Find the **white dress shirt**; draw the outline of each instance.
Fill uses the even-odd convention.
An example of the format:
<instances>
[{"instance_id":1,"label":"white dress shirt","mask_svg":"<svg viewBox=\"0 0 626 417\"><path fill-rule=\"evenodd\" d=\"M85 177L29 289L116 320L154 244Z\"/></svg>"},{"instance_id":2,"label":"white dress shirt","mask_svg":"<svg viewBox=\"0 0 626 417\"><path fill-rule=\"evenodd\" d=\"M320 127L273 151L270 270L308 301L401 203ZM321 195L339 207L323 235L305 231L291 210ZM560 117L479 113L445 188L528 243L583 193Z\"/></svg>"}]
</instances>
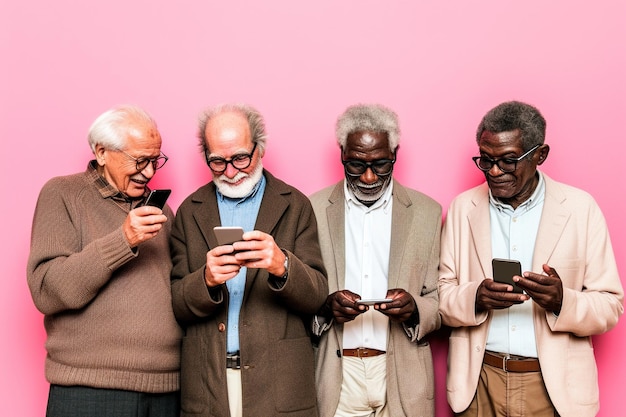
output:
<instances>
[{"instance_id":1,"label":"white dress shirt","mask_svg":"<svg viewBox=\"0 0 626 417\"><path fill-rule=\"evenodd\" d=\"M392 194L393 182L391 182L379 200L369 207L365 206L356 199L344 181L345 203L345 288L360 295L362 299L385 298L388 288L388 271L391 236L392 206ZM343 339L343 348L355 348L364 347L386 351L388 327L388 317L371 307L368 311L360 315L354 320L344 324Z\"/></svg>"}]
</instances>

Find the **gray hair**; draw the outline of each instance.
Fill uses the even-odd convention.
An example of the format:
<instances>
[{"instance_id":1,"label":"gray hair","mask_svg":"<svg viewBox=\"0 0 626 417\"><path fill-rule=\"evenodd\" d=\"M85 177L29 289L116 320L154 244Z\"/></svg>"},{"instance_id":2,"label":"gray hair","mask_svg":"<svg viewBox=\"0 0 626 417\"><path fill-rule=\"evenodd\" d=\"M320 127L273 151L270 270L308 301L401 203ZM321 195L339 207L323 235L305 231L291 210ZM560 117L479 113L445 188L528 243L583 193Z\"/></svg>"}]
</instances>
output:
<instances>
[{"instance_id":1,"label":"gray hair","mask_svg":"<svg viewBox=\"0 0 626 417\"><path fill-rule=\"evenodd\" d=\"M251 106L246 104L234 104L223 104L207 109L200 114L199 121L199 129L198 134L200 149L205 153L210 153L206 140L206 127L210 120L217 115L224 113L231 112L239 113L247 119L248 125L250 130L253 143L256 143L259 150L263 153L266 145L267 135L265 128L265 123L263 117L258 110Z\"/></svg>"},{"instance_id":2,"label":"gray hair","mask_svg":"<svg viewBox=\"0 0 626 417\"><path fill-rule=\"evenodd\" d=\"M387 133L390 150L394 152L399 144L400 136L398 117L396 113L390 109L380 104L359 104L348 107L338 119L336 125L336 135L339 146L343 149L345 149L348 136L352 133L362 131L368 131L383 132Z\"/></svg>"},{"instance_id":3,"label":"gray hair","mask_svg":"<svg viewBox=\"0 0 626 417\"><path fill-rule=\"evenodd\" d=\"M134 105L120 105L106 111L96 118L89 129L88 134L88 141L91 148L94 153L98 144L103 146L108 149L117 150L122 150L126 144L129 134L135 129L137 125L146 124L151 125L156 130L157 128L155 120L145 111L139 107Z\"/></svg>"},{"instance_id":4,"label":"gray hair","mask_svg":"<svg viewBox=\"0 0 626 417\"><path fill-rule=\"evenodd\" d=\"M484 116L477 129L476 136L477 143L479 143L481 135L485 131L496 133L506 132L520 129L521 134L523 149L527 150L537 145L541 145L544 143L546 130L546 121L537 108L531 105L517 101L508 101L500 104L492 109Z\"/></svg>"}]
</instances>

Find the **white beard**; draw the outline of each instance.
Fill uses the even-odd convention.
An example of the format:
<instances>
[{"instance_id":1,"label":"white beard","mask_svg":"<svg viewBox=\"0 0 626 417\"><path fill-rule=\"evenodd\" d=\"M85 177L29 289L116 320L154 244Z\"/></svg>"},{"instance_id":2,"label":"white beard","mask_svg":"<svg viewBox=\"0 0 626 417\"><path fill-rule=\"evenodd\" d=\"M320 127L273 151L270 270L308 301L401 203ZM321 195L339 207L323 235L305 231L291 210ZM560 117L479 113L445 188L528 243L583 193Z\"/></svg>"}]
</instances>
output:
<instances>
[{"instance_id":1,"label":"white beard","mask_svg":"<svg viewBox=\"0 0 626 417\"><path fill-rule=\"evenodd\" d=\"M380 199L387 189L391 181L392 176L390 175L384 178L378 177L378 180L373 184L366 184L357 179L351 181L349 180L347 181L348 187L352 192L357 200L367 205L367 203L373 203ZM366 194L361 191L360 187L365 188L375 188L380 187L380 190L374 194Z\"/></svg>"},{"instance_id":2,"label":"white beard","mask_svg":"<svg viewBox=\"0 0 626 417\"><path fill-rule=\"evenodd\" d=\"M257 166L251 173L238 172L236 176L230 179L223 174L213 178L213 181L222 195L231 198L242 198L247 196L261 179L263 172L263 166L261 160L259 159ZM243 178L245 179L238 185L233 185Z\"/></svg>"}]
</instances>

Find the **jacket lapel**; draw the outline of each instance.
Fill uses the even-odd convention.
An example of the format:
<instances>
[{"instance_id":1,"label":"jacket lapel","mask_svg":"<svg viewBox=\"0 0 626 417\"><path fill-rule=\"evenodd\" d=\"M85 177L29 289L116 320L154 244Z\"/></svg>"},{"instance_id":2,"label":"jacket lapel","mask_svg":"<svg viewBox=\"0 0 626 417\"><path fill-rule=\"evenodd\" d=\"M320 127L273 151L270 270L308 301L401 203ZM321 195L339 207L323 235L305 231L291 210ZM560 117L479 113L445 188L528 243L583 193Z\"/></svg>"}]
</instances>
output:
<instances>
[{"instance_id":1,"label":"jacket lapel","mask_svg":"<svg viewBox=\"0 0 626 417\"><path fill-rule=\"evenodd\" d=\"M565 199L565 195L555 182L545 175L543 175L546 187L544 204L536 240L532 267L535 272L541 273L543 264L548 262L554 251L568 221L570 217L570 212L563 208L562 203ZM540 254L540 258L536 258L536 254Z\"/></svg>"},{"instance_id":2,"label":"jacket lapel","mask_svg":"<svg viewBox=\"0 0 626 417\"><path fill-rule=\"evenodd\" d=\"M193 201L199 204L198 209L193 212L193 217L196 222L199 229L200 230L209 249L218 245L217 240L213 232L213 227L222 225L221 224L217 202L215 185L211 182L196 196L193 197Z\"/></svg>"},{"instance_id":3,"label":"jacket lapel","mask_svg":"<svg viewBox=\"0 0 626 417\"><path fill-rule=\"evenodd\" d=\"M334 256L337 281L337 288L341 289L345 288L345 224L344 220L345 208L345 199L343 181L339 181L329 198L329 205L326 209L329 229L335 233L329 233L331 240L331 244L336 256Z\"/></svg>"},{"instance_id":4,"label":"jacket lapel","mask_svg":"<svg viewBox=\"0 0 626 417\"><path fill-rule=\"evenodd\" d=\"M492 256L490 222L489 198L486 184L483 184L478 190L472 201L475 206L473 210L468 214L468 220L470 227L471 238L485 277L493 277L491 262Z\"/></svg>"},{"instance_id":5,"label":"jacket lapel","mask_svg":"<svg viewBox=\"0 0 626 417\"><path fill-rule=\"evenodd\" d=\"M393 201L392 212L391 244L389 254L388 277L388 289L407 287L400 284L400 267L401 267L407 240L410 234L416 232L409 229L406 225L412 224L412 212L408 209L412 203L403 187L394 180L392 197Z\"/></svg>"},{"instance_id":6,"label":"jacket lapel","mask_svg":"<svg viewBox=\"0 0 626 417\"><path fill-rule=\"evenodd\" d=\"M268 234L272 234L283 215L289 206L288 201L281 195L291 191L283 187L268 171L264 170L263 173L266 179L266 185L257 217L255 225L255 230L259 230ZM244 302L250 292L253 283L261 270L257 269L248 269L246 276L246 286L244 294ZM275 243L280 247L280 242Z\"/></svg>"}]
</instances>

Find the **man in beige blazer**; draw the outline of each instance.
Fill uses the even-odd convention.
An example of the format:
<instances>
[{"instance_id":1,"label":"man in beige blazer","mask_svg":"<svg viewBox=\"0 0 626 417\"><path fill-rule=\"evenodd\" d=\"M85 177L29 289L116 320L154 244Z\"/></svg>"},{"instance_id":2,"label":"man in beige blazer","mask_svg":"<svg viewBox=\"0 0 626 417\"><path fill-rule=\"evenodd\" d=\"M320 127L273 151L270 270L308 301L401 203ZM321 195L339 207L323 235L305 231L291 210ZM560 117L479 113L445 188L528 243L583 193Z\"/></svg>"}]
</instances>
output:
<instances>
[{"instance_id":1,"label":"man in beige blazer","mask_svg":"<svg viewBox=\"0 0 626 417\"><path fill-rule=\"evenodd\" d=\"M536 108L521 102L505 102L489 111L479 125L476 136L480 155L474 158L477 167L485 173L486 183L460 194L451 204L443 229L439 280L440 306L443 323L454 328L450 337L447 384L448 400L453 410L461 416L594 416L599 409L597 375L591 336L605 332L614 327L623 311L623 293L605 220L598 206L589 194L551 179L536 168L547 159L549 147L545 142L545 120ZM520 261L523 273L512 278L523 293L516 293L512 285L493 281L492 258L507 258Z\"/></svg>"},{"instance_id":2,"label":"man in beige blazer","mask_svg":"<svg viewBox=\"0 0 626 417\"><path fill-rule=\"evenodd\" d=\"M337 137L345 170L345 180L318 192L311 197L317 220L321 250L328 277L330 294L315 319L313 332L321 338L318 351L316 373L320 416L434 416L434 381L431 351L425 336L440 326L436 286L441 224L441 206L426 195L404 187L391 178L397 156L399 136L398 120L394 112L380 105L357 105L347 109L337 122Z\"/></svg>"}]
</instances>

